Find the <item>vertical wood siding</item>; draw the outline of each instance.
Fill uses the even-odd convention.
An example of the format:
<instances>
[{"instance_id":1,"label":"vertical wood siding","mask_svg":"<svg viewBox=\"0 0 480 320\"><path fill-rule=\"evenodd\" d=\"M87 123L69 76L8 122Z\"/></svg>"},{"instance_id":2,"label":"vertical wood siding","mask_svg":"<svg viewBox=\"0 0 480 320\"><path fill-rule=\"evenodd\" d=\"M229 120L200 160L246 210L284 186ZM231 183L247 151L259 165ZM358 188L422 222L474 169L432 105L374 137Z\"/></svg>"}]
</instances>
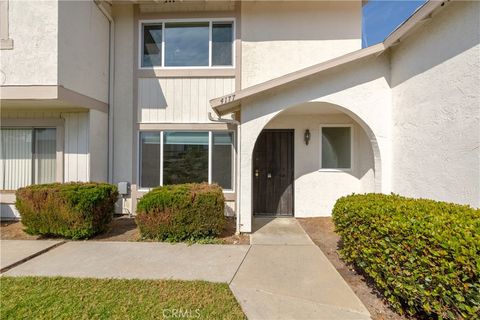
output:
<instances>
[{"instance_id":1,"label":"vertical wood siding","mask_svg":"<svg viewBox=\"0 0 480 320\"><path fill-rule=\"evenodd\" d=\"M210 122L208 119L208 111L213 113L208 100L234 92L235 88L235 79L232 77L221 77L219 78L139 78L138 87L139 121L145 123L205 123Z\"/></svg>"},{"instance_id":2,"label":"vertical wood siding","mask_svg":"<svg viewBox=\"0 0 480 320\"><path fill-rule=\"evenodd\" d=\"M89 126L88 113L70 113L62 115L65 120L65 138L64 161L64 178L65 182L72 181L89 181L89 154L88 150L89 140Z\"/></svg>"}]
</instances>

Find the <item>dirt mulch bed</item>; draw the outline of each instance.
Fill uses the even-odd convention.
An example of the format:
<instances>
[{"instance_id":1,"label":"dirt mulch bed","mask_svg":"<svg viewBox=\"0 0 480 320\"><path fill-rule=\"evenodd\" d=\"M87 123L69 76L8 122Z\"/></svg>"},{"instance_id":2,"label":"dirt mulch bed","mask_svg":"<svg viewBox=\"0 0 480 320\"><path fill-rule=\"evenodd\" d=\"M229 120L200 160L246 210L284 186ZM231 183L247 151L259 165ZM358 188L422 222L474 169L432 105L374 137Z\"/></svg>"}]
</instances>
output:
<instances>
[{"instance_id":1,"label":"dirt mulch bed","mask_svg":"<svg viewBox=\"0 0 480 320\"><path fill-rule=\"evenodd\" d=\"M30 235L23 231L24 227L21 222L17 221L2 221L0 224L0 240L26 240L47 239L40 236Z\"/></svg>"},{"instance_id":2,"label":"dirt mulch bed","mask_svg":"<svg viewBox=\"0 0 480 320\"><path fill-rule=\"evenodd\" d=\"M95 241L140 241L140 236L139 231L135 223L134 218L126 216L120 216L113 219L106 232L98 235L91 239ZM3 240L25 240L48 239L47 237L29 235L23 231L24 227L20 221L3 221L0 226L0 238ZM222 233L218 239L221 244L249 244L250 240L249 235L236 235L235 232L236 227L234 218L229 217Z\"/></svg>"},{"instance_id":3,"label":"dirt mulch bed","mask_svg":"<svg viewBox=\"0 0 480 320\"><path fill-rule=\"evenodd\" d=\"M314 242L324 253L337 270L364 304L369 311L373 320L401 320L410 319L409 317L400 315L391 309L385 301L382 295L375 290L368 282L363 275L359 274L351 267L345 264L339 255L337 250L340 238L334 231L334 225L331 217L322 217L320 218L299 218L297 219L307 233Z\"/></svg>"}]
</instances>

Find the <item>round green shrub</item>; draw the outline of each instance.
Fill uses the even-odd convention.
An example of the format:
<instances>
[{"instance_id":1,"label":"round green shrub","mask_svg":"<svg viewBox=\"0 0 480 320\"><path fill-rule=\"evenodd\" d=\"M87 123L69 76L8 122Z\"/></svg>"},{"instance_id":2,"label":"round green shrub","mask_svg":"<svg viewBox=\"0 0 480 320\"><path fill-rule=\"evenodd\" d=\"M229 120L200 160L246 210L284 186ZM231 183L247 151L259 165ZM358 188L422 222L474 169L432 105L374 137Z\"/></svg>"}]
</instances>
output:
<instances>
[{"instance_id":1,"label":"round green shrub","mask_svg":"<svg viewBox=\"0 0 480 320\"><path fill-rule=\"evenodd\" d=\"M114 205L118 198L117 186L111 184L90 182L86 183L73 182L71 183L56 183L27 186L16 191L16 201L15 205L20 214L22 223L26 228L27 233L38 235L59 236L74 239L84 239L104 231L112 219L114 212Z\"/></svg>"},{"instance_id":2,"label":"round green shrub","mask_svg":"<svg viewBox=\"0 0 480 320\"><path fill-rule=\"evenodd\" d=\"M197 240L205 238L214 237L220 234L223 229L226 220L224 214L224 197L222 189L217 185L210 185L206 183L199 184L188 184L168 185L156 188L144 195L139 201L137 205L137 209L136 222L138 226L142 237L146 239L153 239L163 241L174 241Z\"/></svg>"},{"instance_id":3,"label":"round green shrub","mask_svg":"<svg viewBox=\"0 0 480 320\"><path fill-rule=\"evenodd\" d=\"M406 198L397 195L367 194L365 195L353 195L341 198L336 202L333 212L333 218L336 229L342 240L341 254L346 261L352 263L370 277L393 307L400 312L406 312L411 315L420 315L427 318L454 319L480 319L480 210L467 206L430 200Z\"/></svg>"}]
</instances>

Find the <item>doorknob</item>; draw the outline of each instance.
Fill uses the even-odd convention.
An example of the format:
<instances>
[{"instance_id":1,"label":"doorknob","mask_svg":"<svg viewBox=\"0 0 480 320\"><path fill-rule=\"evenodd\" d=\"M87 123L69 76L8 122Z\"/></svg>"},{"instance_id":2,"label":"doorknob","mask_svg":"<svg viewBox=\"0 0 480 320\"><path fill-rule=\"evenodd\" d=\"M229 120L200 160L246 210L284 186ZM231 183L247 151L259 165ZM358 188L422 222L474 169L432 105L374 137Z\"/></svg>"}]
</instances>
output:
<instances>
[{"instance_id":1,"label":"doorknob","mask_svg":"<svg viewBox=\"0 0 480 320\"><path fill-rule=\"evenodd\" d=\"M271 173L267 173L267 178L270 178L268 179L272 178L272 174Z\"/></svg>"},{"instance_id":2,"label":"doorknob","mask_svg":"<svg viewBox=\"0 0 480 320\"><path fill-rule=\"evenodd\" d=\"M259 170L257 169L255 169L255 177L258 177L259 175Z\"/></svg>"}]
</instances>

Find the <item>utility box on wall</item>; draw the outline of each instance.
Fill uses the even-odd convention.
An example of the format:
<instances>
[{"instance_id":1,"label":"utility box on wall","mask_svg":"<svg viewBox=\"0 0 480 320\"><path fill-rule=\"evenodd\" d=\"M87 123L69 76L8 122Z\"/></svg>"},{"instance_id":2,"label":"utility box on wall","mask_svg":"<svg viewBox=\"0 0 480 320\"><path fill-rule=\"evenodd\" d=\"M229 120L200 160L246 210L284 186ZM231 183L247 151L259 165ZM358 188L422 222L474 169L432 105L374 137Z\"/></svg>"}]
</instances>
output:
<instances>
[{"instance_id":1,"label":"utility box on wall","mask_svg":"<svg viewBox=\"0 0 480 320\"><path fill-rule=\"evenodd\" d=\"M117 187L118 187L118 191L121 196L124 196L130 194L130 183L128 182L118 182Z\"/></svg>"}]
</instances>

